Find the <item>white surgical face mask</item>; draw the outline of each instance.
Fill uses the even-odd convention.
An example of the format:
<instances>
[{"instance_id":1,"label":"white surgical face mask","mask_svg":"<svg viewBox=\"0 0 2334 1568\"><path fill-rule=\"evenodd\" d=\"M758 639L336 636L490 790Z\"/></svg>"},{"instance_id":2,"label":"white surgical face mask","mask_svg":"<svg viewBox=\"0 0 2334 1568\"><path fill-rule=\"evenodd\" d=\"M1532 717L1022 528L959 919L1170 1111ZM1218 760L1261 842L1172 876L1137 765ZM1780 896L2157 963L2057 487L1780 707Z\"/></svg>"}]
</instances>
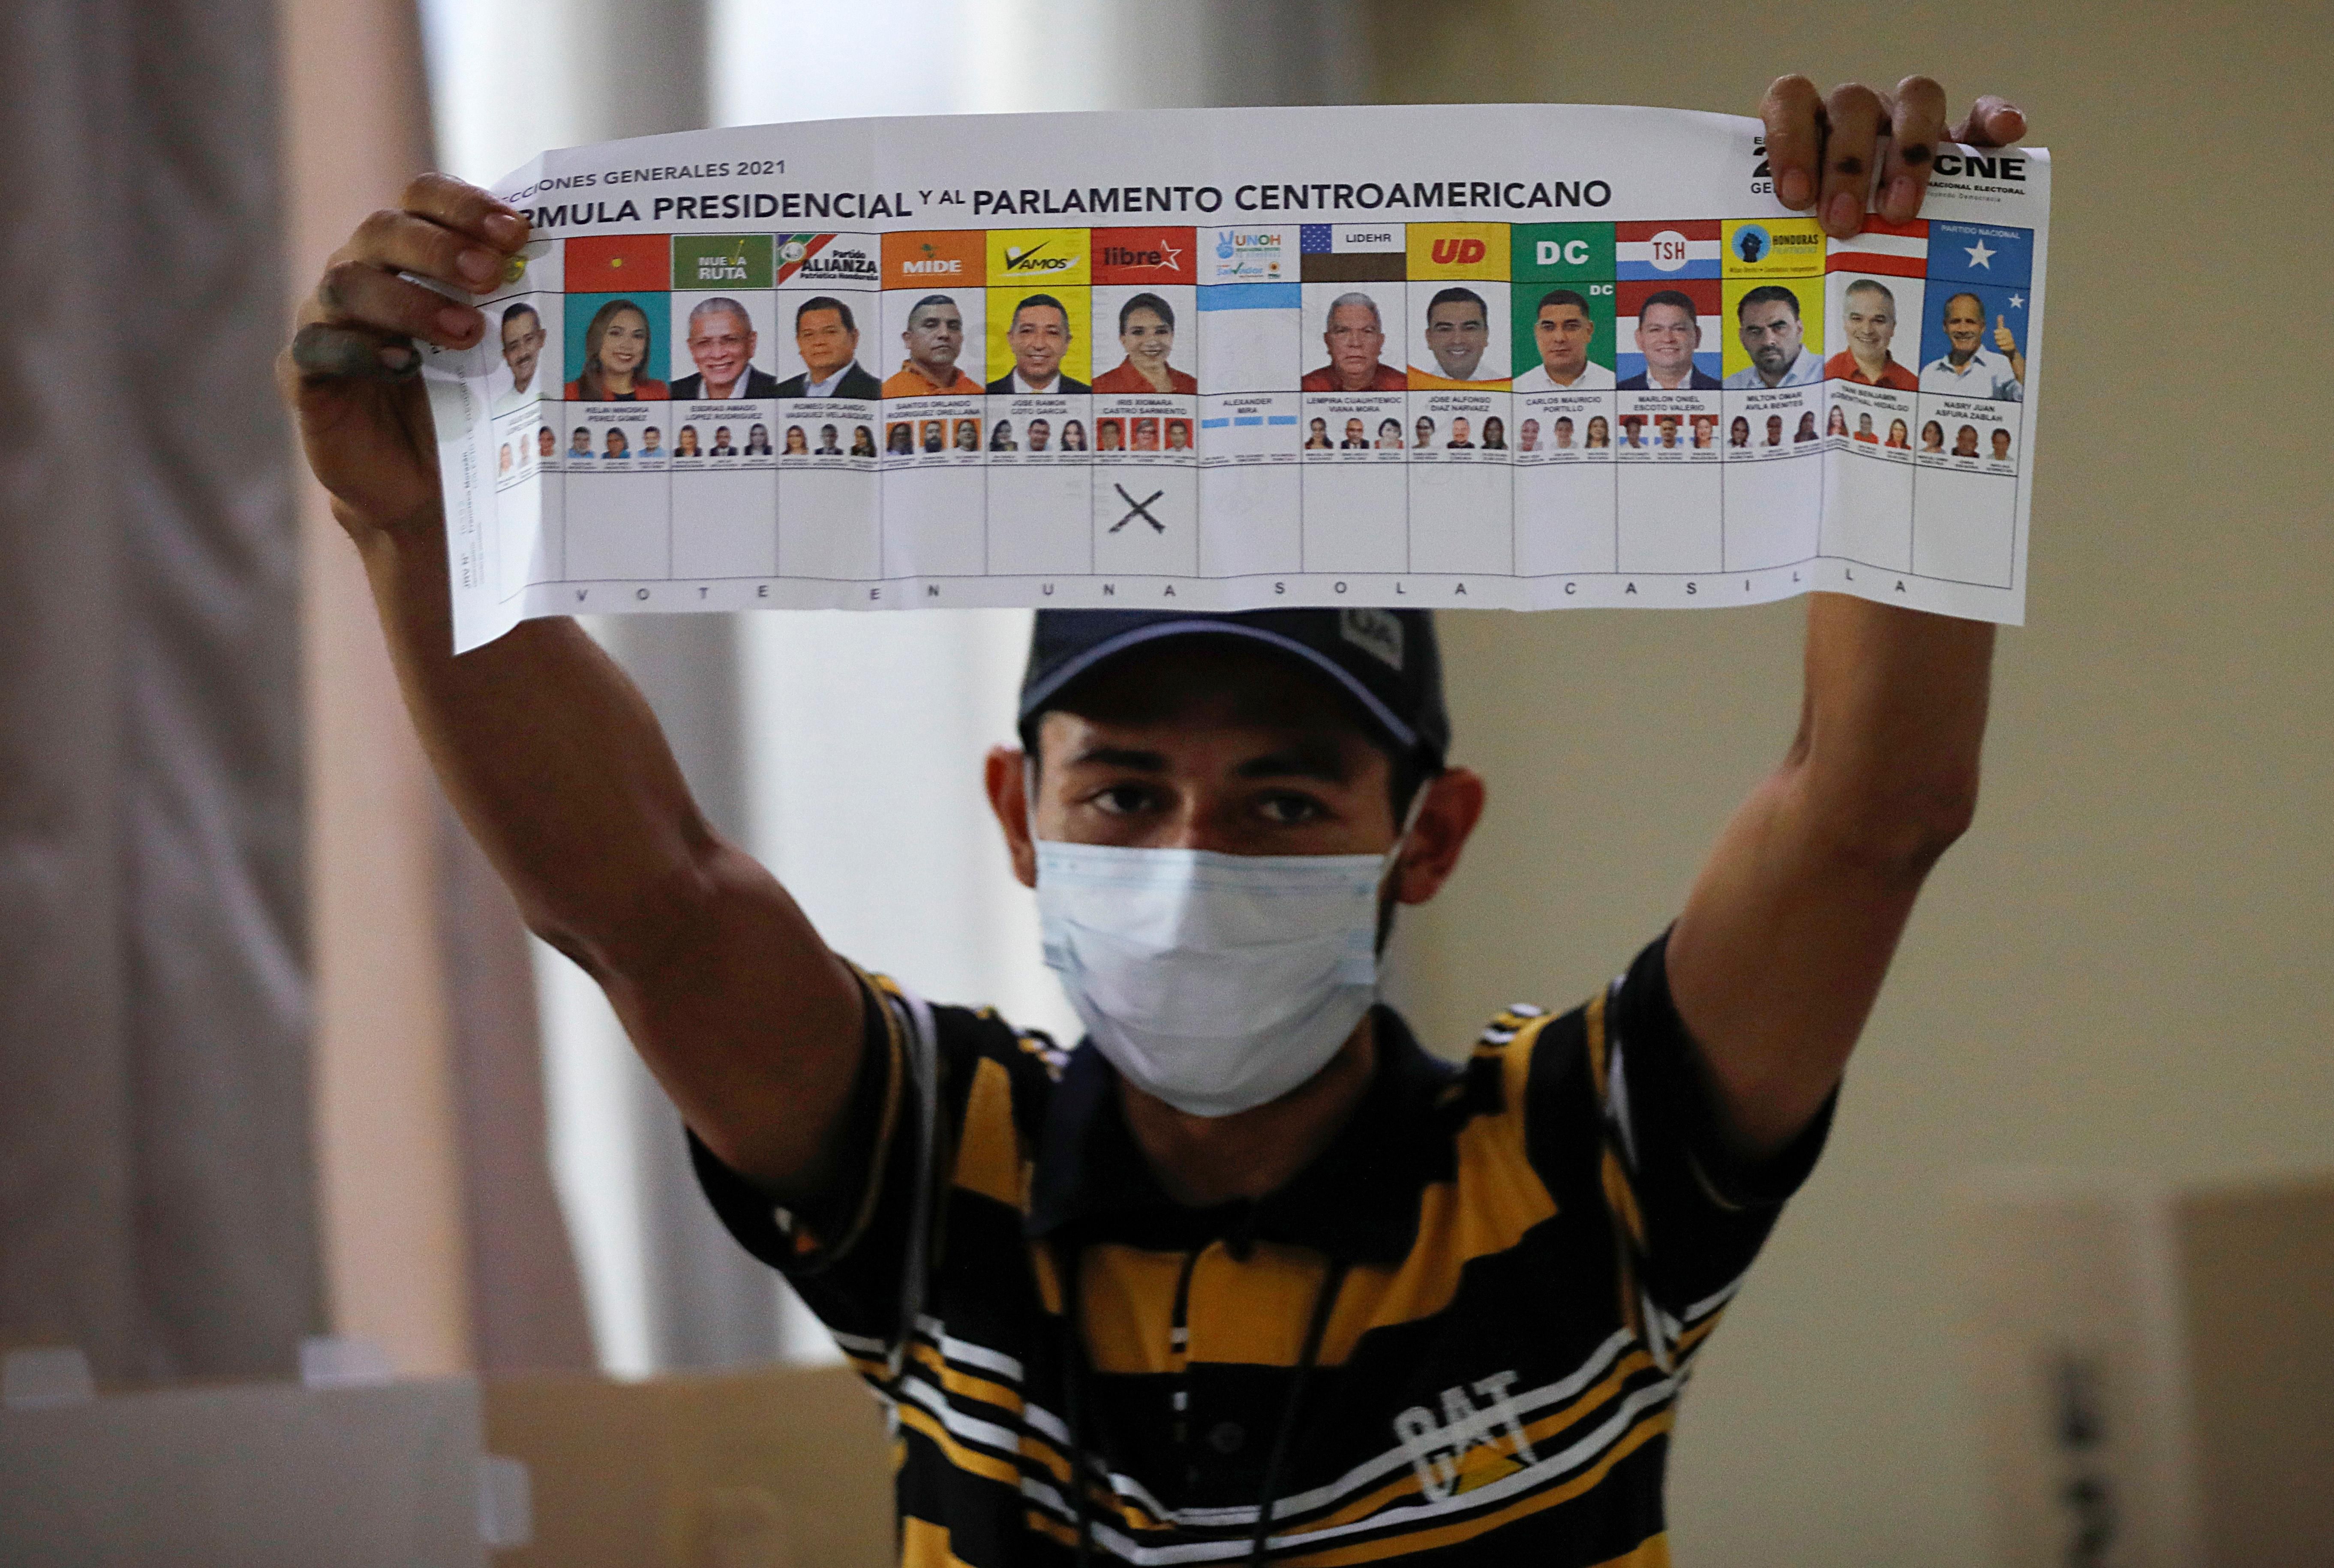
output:
<instances>
[{"instance_id":1,"label":"white surgical face mask","mask_svg":"<svg viewBox=\"0 0 2334 1568\"><path fill-rule=\"evenodd\" d=\"M1407 839L1408 827L1384 855L1245 856L1199 851L1037 842L1037 891L1044 953L1099 1052L1136 1086L1190 1114L1220 1117L1264 1103L1303 1083L1332 1058L1377 997L1376 938L1382 883Z\"/></svg>"}]
</instances>

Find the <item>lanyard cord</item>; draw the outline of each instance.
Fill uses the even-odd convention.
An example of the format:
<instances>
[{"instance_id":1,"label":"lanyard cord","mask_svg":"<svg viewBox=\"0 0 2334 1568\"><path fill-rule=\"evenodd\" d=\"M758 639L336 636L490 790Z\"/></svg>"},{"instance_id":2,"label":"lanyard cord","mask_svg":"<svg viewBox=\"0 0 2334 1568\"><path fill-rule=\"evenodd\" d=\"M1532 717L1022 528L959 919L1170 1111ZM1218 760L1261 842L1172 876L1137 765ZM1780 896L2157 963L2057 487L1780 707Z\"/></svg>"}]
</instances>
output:
<instances>
[{"instance_id":1,"label":"lanyard cord","mask_svg":"<svg viewBox=\"0 0 2334 1568\"><path fill-rule=\"evenodd\" d=\"M1075 1532L1075 1561L1079 1568L1086 1568L1091 1560L1091 1527L1084 1438L1085 1357L1082 1327L1082 1300L1079 1277L1080 1252L1074 1245L1058 1242L1053 1249L1056 1271L1060 1277L1066 1331L1064 1409Z\"/></svg>"},{"instance_id":2,"label":"lanyard cord","mask_svg":"<svg viewBox=\"0 0 2334 1568\"><path fill-rule=\"evenodd\" d=\"M1266 1470L1255 1531L1251 1540L1249 1562L1259 1564L1267 1560L1268 1540L1283 1473L1295 1442L1306 1386L1316 1363L1326 1324L1340 1293L1348 1265L1342 1260L1333 1260L1314 1303L1298 1361Z\"/></svg>"}]
</instances>

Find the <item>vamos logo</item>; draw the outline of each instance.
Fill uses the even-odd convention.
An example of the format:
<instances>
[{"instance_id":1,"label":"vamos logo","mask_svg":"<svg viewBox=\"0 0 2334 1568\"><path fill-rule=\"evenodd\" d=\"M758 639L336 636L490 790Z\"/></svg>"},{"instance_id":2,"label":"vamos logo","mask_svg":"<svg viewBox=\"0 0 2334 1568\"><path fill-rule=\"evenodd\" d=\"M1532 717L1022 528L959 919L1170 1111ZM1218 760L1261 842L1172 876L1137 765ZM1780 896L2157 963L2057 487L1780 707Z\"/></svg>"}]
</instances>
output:
<instances>
[{"instance_id":1,"label":"vamos logo","mask_svg":"<svg viewBox=\"0 0 2334 1568\"><path fill-rule=\"evenodd\" d=\"M1008 245L1004 249L1004 271L1008 274L1049 274L1061 273L1075 266L1078 258L1051 248L1051 241L1039 241L1028 245Z\"/></svg>"},{"instance_id":2,"label":"vamos logo","mask_svg":"<svg viewBox=\"0 0 2334 1568\"><path fill-rule=\"evenodd\" d=\"M989 230L988 235L988 282L991 286L1037 284L1081 285L1090 283L1091 236L1087 229L1057 229Z\"/></svg>"}]
</instances>

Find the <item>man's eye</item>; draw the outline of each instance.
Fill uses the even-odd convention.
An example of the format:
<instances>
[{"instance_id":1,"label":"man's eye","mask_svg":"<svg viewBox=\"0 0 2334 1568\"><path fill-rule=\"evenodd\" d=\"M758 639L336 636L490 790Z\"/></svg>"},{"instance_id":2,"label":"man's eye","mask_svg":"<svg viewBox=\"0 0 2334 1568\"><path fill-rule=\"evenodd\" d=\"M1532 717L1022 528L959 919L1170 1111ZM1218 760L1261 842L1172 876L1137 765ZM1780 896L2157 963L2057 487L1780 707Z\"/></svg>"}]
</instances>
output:
<instances>
[{"instance_id":1,"label":"man's eye","mask_svg":"<svg viewBox=\"0 0 2334 1568\"><path fill-rule=\"evenodd\" d=\"M1153 803L1153 793L1148 789L1139 784L1127 784L1110 786L1092 796L1092 803L1101 810L1111 814L1130 814L1143 811Z\"/></svg>"},{"instance_id":2,"label":"man's eye","mask_svg":"<svg viewBox=\"0 0 2334 1568\"><path fill-rule=\"evenodd\" d=\"M1283 794L1265 797L1259 808L1267 820L1278 825L1296 825L1316 822L1326 813L1320 803L1307 796L1297 794Z\"/></svg>"}]
</instances>

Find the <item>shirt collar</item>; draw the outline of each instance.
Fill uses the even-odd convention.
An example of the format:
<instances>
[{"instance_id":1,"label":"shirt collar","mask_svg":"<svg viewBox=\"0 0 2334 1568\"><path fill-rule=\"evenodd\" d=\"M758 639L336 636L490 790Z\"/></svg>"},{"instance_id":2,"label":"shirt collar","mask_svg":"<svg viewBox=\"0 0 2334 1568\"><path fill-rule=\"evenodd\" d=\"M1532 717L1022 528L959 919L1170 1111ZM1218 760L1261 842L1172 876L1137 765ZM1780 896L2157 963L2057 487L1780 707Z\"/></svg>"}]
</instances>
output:
<instances>
[{"instance_id":1,"label":"shirt collar","mask_svg":"<svg viewBox=\"0 0 2334 1568\"><path fill-rule=\"evenodd\" d=\"M1448 1178L1456 1167L1452 1133L1467 1109L1461 1071L1427 1054L1394 1011L1380 1005L1374 1012L1378 1063L1372 1083L1327 1148L1284 1187L1263 1198L1195 1209L1175 1203L1159 1184L1124 1120L1115 1073L1089 1041L1075 1050L1047 1108L1037 1152L1025 1229L1035 1238L1067 1232L1080 1243L1108 1239L1162 1250L1188 1250L1221 1239L1238 1246L1259 1239L1305 1246L1349 1262L1393 1265L1407 1255L1416 1235L1419 1191L1431 1180Z\"/></svg>"}]
</instances>

